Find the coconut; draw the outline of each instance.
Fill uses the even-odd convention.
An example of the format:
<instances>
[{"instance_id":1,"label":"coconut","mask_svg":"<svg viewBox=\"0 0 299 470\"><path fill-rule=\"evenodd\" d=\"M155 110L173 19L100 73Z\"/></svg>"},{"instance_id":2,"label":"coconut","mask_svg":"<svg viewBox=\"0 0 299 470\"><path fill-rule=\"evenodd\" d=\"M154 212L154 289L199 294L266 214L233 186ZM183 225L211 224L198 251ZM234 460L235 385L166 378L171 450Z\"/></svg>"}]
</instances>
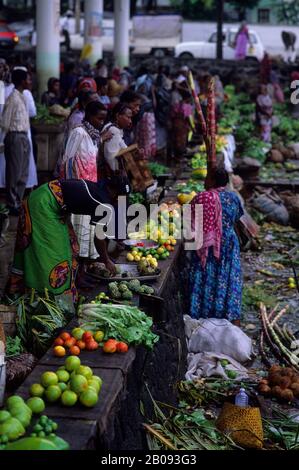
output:
<instances>
[{"instance_id":1,"label":"coconut","mask_svg":"<svg viewBox=\"0 0 299 470\"><path fill-rule=\"evenodd\" d=\"M277 365L276 366L275 364L271 366L269 370L269 374L270 373L280 372L281 368L281 366Z\"/></svg>"},{"instance_id":2,"label":"coconut","mask_svg":"<svg viewBox=\"0 0 299 470\"><path fill-rule=\"evenodd\" d=\"M276 163L283 163L284 161L284 157L282 153L279 150L273 149L268 153L267 160Z\"/></svg>"},{"instance_id":3,"label":"coconut","mask_svg":"<svg viewBox=\"0 0 299 470\"><path fill-rule=\"evenodd\" d=\"M284 400L288 401L292 401L294 399L294 395L292 391L293 390L291 390L287 388L287 389L281 391L280 397Z\"/></svg>"},{"instance_id":4,"label":"coconut","mask_svg":"<svg viewBox=\"0 0 299 470\"><path fill-rule=\"evenodd\" d=\"M260 384L258 388L259 393L263 394L264 395L270 395L271 393L271 389L268 385L262 384Z\"/></svg>"},{"instance_id":5,"label":"coconut","mask_svg":"<svg viewBox=\"0 0 299 470\"><path fill-rule=\"evenodd\" d=\"M289 377L285 376L283 378L282 376L280 383L280 387L283 389L288 389L291 384L291 379Z\"/></svg>"},{"instance_id":6,"label":"coconut","mask_svg":"<svg viewBox=\"0 0 299 470\"><path fill-rule=\"evenodd\" d=\"M269 383L274 386L275 385L280 385L281 379L282 377L280 373L279 372L275 372L277 373L269 374Z\"/></svg>"},{"instance_id":7,"label":"coconut","mask_svg":"<svg viewBox=\"0 0 299 470\"><path fill-rule=\"evenodd\" d=\"M276 385L277 386L272 387L271 391L273 396L279 398L281 397L282 388L281 390L280 386Z\"/></svg>"},{"instance_id":8,"label":"coconut","mask_svg":"<svg viewBox=\"0 0 299 470\"><path fill-rule=\"evenodd\" d=\"M290 387L290 389L291 389L293 393L296 398L299 398L299 383L292 383Z\"/></svg>"}]
</instances>

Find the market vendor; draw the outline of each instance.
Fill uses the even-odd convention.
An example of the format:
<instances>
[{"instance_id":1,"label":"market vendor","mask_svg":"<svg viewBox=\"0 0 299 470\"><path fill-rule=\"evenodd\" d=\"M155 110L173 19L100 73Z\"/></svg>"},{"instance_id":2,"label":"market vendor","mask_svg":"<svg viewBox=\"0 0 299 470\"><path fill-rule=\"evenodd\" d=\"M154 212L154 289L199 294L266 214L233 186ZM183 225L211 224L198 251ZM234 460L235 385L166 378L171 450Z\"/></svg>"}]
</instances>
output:
<instances>
[{"instance_id":1,"label":"market vendor","mask_svg":"<svg viewBox=\"0 0 299 470\"><path fill-rule=\"evenodd\" d=\"M42 291L46 288L51 292L56 295L68 292L76 293L76 287L75 283L78 264L77 259L79 248L74 231L68 217L71 213L91 216L91 224L95 225L104 223L105 215L102 219L96 215L96 209L101 205L109 204L115 208L115 222L117 222L117 197L128 193L127 182L116 175L96 183L84 180L55 180L41 186L32 192L27 199L23 202L18 226L14 260L12 269L7 289L9 293L21 292L28 288L34 288L38 291ZM113 275L116 271L114 263L110 259L107 252L107 240L101 240L96 235L94 241L101 260Z\"/></svg>"}]
</instances>

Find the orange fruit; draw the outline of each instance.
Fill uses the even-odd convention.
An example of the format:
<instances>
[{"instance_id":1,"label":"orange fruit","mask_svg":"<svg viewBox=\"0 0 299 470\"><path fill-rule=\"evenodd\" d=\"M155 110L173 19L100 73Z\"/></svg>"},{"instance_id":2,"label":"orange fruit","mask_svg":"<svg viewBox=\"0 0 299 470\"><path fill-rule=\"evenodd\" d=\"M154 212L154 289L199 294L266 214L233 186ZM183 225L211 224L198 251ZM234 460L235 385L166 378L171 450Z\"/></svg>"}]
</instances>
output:
<instances>
[{"instance_id":1,"label":"orange fruit","mask_svg":"<svg viewBox=\"0 0 299 470\"><path fill-rule=\"evenodd\" d=\"M84 350L86 347L86 345L84 341L80 340L79 339L76 343L76 347L77 346L81 349L79 350Z\"/></svg>"},{"instance_id":2,"label":"orange fruit","mask_svg":"<svg viewBox=\"0 0 299 470\"><path fill-rule=\"evenodd\" d=\"M54 372L50 371L45 371L41 376L41 385L46 388L52 385L56 385L58 382L58 378L56 374Z\"/></svg>"},{"instance_id":3,"label":"orange fruit","mask_svg":"<svg viewBox=\"0 0 299 470\"><path fill-rule=\"evenodd\" d=\"M55 356L60 357L61 357L65 356L66 352L65 348L62 346L55 346L53 350Z\"/></svg>"},{"instance_id":4,"label":"orange fruit","mask_svg":"<svg viewBox=\"0 0 299 470\"><path fill-rule=\"evenodd\" d=\"M51 403L53 403L59 399L62 393L62 392L59 386L57 385L51 385L46 389L45 394L46 400Z\"/></svg>"},{"instance_id":5,"label":"orange fruit","mask_svg":"<svg viewBox=\"0 0 299 470\"><path fill-rule=\"evenodd\" d=\"M65 406L72 406L76 403L78 398L75 392L74 392L70 390L66 390L62 393L61 400L62 404Z\"/></svg>"},{"instance_id":6,"label":"orange fruit","mask_svg":"<svg viewBox=\"0 0 299 470\"><path fill-rule=\"evenodd\" d=\"M58 336L64 340L64 341L72 337L71 336L69 333L65 332L62 333Z\"/></svg>"},{"instance_id":7,"label":"orange fruit","mask_svg":"<svg viewBox=\"0 0 299 470\"><path fill-rule=\"evenodd\" d=\"M71 337L69 339L65 340L64 346L68 348L70 348L75 345L77 340L75 338Z\"/></svg>"},{"instance_id":8,"label":"orange fruit","mask_svg":"<svg viewBox=\"0 0 299 470\"><path fill-rule=\"evenodd\" d=\"M81 350L77 345L74 345L70 347L70 353L75 356L78 356L80 354Z\"/></svg>"},{"instance_id":9,"label":"orange fruit","mask_svg":"<svg viewBox=\"0 0 299 470\"><path fill-rule=\"evenodd\" d=\"M70 355L72 356L67 357L65 361L65 367L68 372L72 372L76 370L81 364L80 358L79 358L76 356Z\"/></svg>"},{"instance_id":10,"label":"orange fruit","mask_svg":"<svg viewBox=\"0 0 299 470\"><path fill-rule=\"evenodd\" d=\"M88 383L87 378L81 375L74 375L70 380L70 384L71 390L77 394L79 394L83 392L88 389Z\"/></svg>"},{"instance_id":11,"label":"orange fruit","mask_svg":"<svg viewBox=\"0 0 299 470\"><path fill-rule=\"evenodd\" d=\"M88 387L86 391L83 391L80 395L79 400L83 406L90 407L91 407L95 406L98 401L98 395L96 391L93 388L89 387Z\"/></svg>"},{"instance_id":12,"label":"orange fruit","mask_svg":"<svg viewBox=\"0 0 299 470\"><path fill-rule=\"evenodd\" d=\"M61 337L57 337L59 338L56 338L54 342L54 346L62 346L64 345L64 341Z\"/></svg>"}]
</instances>

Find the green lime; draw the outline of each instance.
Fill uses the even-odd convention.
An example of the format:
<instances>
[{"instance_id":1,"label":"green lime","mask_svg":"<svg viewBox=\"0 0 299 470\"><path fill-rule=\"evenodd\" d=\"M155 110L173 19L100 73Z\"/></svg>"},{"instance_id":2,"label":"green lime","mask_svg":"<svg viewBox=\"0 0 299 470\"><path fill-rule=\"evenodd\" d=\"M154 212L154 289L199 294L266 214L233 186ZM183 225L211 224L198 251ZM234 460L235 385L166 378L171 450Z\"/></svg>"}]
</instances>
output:
<instances>
[{"instance_id":1,"label":"green lime","mask_svg":"<svg viewBox=\"0 0 299 470\"><path fill-rule=\"evenodd\" d=\"M38 414L44 411L45 407L45 404L42 398L38 397L31 397L33 398L29 398L26 403L32 411L33 413Z\"/></svg>"}]
</instances>

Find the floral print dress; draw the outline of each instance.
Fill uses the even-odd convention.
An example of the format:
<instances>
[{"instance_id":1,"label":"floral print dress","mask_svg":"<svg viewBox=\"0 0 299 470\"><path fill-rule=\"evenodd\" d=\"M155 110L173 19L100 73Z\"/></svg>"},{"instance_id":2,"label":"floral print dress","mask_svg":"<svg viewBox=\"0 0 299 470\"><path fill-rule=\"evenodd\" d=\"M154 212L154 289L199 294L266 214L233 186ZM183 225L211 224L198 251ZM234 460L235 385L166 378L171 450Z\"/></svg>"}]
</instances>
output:
<instances>
[{"instance_id":1,"label":"floral print dress","mask_svg":"<svg viewBox=\"0 0 299 470\"><path fill-rule=\"evenodd\" d=\"M235 193L222 190L219 194L222 207L222 234L220 258L218 262L213 254L212 248L209 249L206 266L202 268L198 255L194 251L192 255L191 268L190 272L189 283L191 300L190 307L190 315L194 318L224 318L230 321L239 319L241 314L242 292L242 274L239 242L236 234L234 230L234 224L243 214L243 210L239 199Z\"/></svg>"}]
</instances>

